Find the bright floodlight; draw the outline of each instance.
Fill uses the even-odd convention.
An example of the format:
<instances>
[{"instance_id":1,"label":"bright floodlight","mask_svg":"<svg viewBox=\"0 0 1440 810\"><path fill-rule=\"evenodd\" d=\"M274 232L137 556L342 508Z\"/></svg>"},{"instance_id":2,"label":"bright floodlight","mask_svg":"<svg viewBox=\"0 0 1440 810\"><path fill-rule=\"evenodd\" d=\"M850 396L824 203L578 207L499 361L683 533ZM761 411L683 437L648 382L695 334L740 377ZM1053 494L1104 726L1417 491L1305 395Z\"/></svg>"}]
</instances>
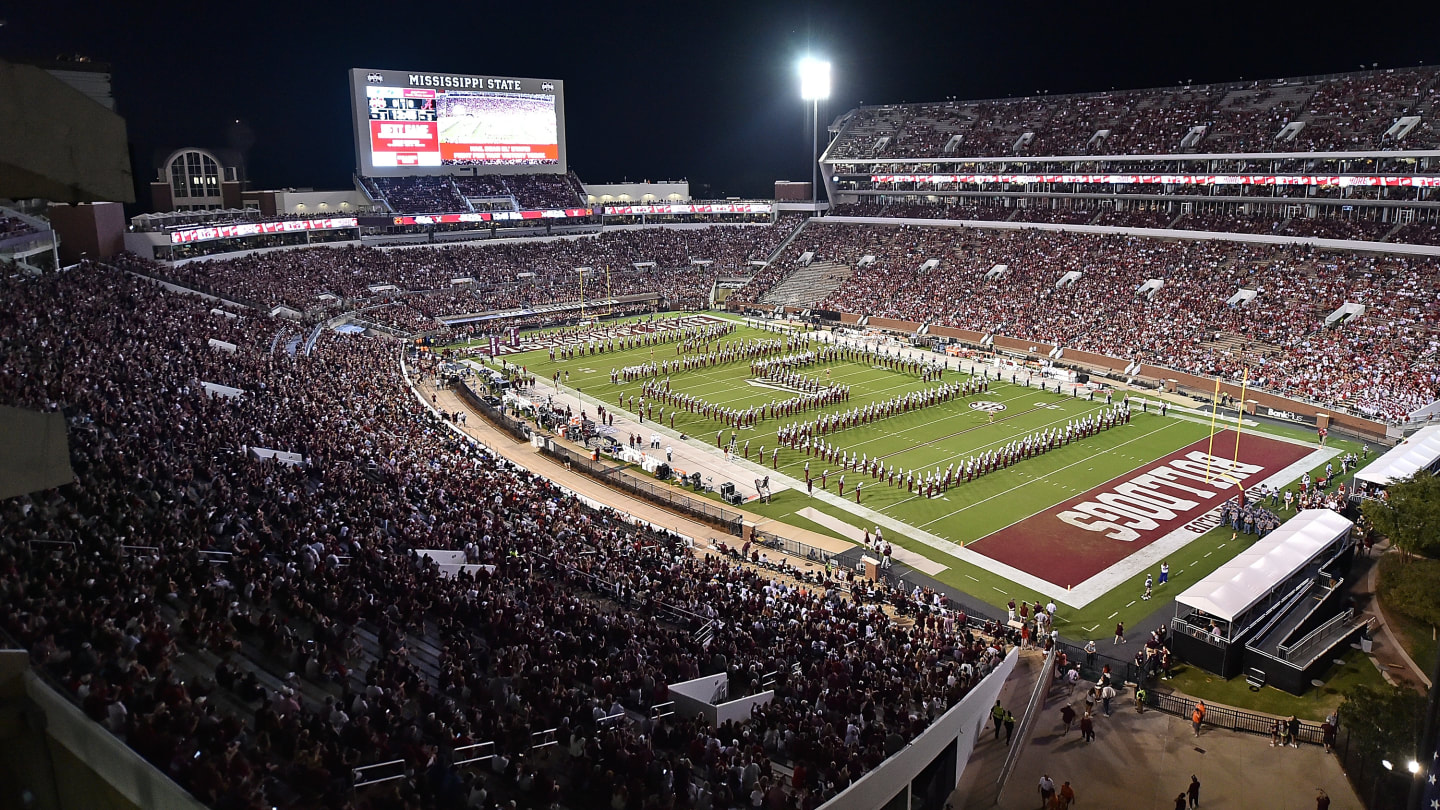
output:
<instances>
[{"instance_id":1,"label":"bright floodlight","mask_svg":"<svg viewBox=\"0 0 1440 810\"><path fill-rule=\"evenodd\" d=\"M1420 768L1418 761L1411 759L1407 764L1407 770L1412 774L1416 774L1419 772Z\"/></svg>"},{"instance_id":2,"label":"bright floodlight","mask_svg":"<svg viewBox=\"0 0 1440 810\"><path fill-rule=\"evenodd\" d=\"M801 81L801 97L806 100L816 100L829 98L830 90L830 76L831 66L829 62L816 59L812 57L804 57L799 64L799 70Z\"/></svg>"}]
</instances>

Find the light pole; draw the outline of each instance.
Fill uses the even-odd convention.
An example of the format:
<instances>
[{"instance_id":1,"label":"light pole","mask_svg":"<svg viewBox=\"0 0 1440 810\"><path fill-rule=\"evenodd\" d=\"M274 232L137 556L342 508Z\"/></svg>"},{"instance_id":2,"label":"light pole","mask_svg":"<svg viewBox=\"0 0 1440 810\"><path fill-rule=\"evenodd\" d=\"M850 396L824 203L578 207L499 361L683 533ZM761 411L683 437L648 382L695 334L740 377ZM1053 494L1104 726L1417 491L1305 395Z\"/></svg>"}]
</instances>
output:
<instances>
[{"instance_id":1,"label":"light pole","mask_svg":"<svg viewBox=\"0 0 1440 810\"><path fill-rule=\"evenodd\" d=\"M829 97L831 82L831 64L827 61L821 60L811 56L806 56L800 60L799 67L802 99L812 101L812 205L818 206L818 101Z\"/></svg>"}]
</instances>

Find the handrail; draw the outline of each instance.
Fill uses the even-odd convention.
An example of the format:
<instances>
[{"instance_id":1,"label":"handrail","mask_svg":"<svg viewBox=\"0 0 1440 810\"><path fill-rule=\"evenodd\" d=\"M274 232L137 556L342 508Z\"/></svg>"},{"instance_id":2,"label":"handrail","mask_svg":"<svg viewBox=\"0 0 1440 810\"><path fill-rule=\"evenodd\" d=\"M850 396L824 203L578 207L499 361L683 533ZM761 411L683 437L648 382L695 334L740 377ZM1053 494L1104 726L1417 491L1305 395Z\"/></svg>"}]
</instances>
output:
<instances>
[{"instance_id":1,"label":"handrail","mask_svg":"<svg viewBox=\"0 0 1440 810\"><path fill-rule=\"evenodd\" d=\"M1215 646L1228 647L1231 640L1224 637L1217 637L1206 628L1194 624L1181 617L1177 616L1171 618L1171 624L1178 632L1185 632L1190 636L1204 641Z\"/></svg>"},{"instance_id":2,"label":"handrail","mask_svg":"<svg viewBox=\"0 0 1440 810\"><path fill-rule=\"evenodd\" d=\"M1307 577L1302 580L1288 593L1276 602L1247 627L1241 629L1234 637L1238 638L1248 636L1253 639L1260 638L1277 624L1292 607L1303 598L1315 582L1313 577ZM1258 630L1250 632L1253 627L1263 621Z\"/></svg>"},{"instance_id":3,"label":"handrail","mask_svg":"<svg viewBox=\"0 0 1440 810\"><path fill-rule=\"evenodd\" d=\"M1347 624L1353 620L1355 615L1354 609L1350 608L1324 622L1298 641L1291 645L1278 645L1277 651L1281 660L1291 662L1302 659L1323 641L1328 640L1333 642L1334 638L1327 637L1336 625ZM1345 630L1346 635L1355 628L1351 627Z\"/></svg>"},{"instance_id":4,"label":"handrail","mask_svg":"<svg viewBox=\"0 0 1440 810\"><path fill-rule=\"evenodd\" d=\"M1053 670L1059 649L1058 645L1051 647L1046 656L1020 722L1019 735L1020 743L1010 746L996 782L998 788L996 798L997 805L1005 784L1016 766L1025 747L1025 741L1039 714L1039 710L1043 707L1043 701L1053 683Z\"/></svg>"},{"instance_id":5,"label":"handrail","mask_svg":"<svg viewBox=\"0 0 1440 810\"><path fill-rule=\"evenodd\" d=\"M460 752L478 752L482 749L488 748L493 751L494 745L494 741L486 741L455 749L455 754L460 754ZM458 759L453 763L457 766L484 761L493 758L494 752L467 758Z\"/></svg>"}]
</instances>

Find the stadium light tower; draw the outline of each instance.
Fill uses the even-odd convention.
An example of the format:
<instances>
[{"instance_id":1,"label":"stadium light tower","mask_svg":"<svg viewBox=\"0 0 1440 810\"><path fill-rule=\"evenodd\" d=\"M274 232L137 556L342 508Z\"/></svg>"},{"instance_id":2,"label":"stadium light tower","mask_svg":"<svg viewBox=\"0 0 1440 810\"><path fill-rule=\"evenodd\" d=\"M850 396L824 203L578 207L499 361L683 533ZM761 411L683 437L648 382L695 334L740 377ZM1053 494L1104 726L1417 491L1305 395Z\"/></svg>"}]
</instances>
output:
<instances>
[{"instance_id":1,"label":"stadium light tower","mask_svg":"<svg viewBox=\"0 0 1440 810\"><path fill-rule=\"evenodd\" d=\"M799 61L800 82L802 99L812 101L812 204L818 204L818 101L829 97L831 86L831 63L811 56L806 56Z\"/></svg>"}]
</instances>

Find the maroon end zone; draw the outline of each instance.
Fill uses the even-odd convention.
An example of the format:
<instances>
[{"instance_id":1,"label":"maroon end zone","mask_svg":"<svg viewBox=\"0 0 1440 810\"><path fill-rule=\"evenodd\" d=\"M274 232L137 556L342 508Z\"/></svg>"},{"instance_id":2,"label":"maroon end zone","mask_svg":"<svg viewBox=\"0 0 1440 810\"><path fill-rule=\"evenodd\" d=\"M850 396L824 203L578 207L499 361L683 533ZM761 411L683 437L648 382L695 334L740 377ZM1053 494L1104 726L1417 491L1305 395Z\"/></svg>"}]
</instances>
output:
<instances>
[{"instance_id":1,"label":"maroon end zone","mask_svg":"<svg viewBox=\"0 0 1440 810\"><path fill-rule=\"evenodd\" d=\"M1079 584L1217 506L1237 493L1234 484L1219 486L1205 483L1206 450L1211 440L1207 437L1167 456L1119 476L1091 490L970 544L967 548L1062 587ZM1247 433L1241 442L1238 468L1230 469L1233 458L1213 458L1210 475L1224 470L1248 489L1312 452L1310 448ZM1235 448L1235 432L1227 431L1215 435L1215 447Z\"/></svg>"}]
</instances>

